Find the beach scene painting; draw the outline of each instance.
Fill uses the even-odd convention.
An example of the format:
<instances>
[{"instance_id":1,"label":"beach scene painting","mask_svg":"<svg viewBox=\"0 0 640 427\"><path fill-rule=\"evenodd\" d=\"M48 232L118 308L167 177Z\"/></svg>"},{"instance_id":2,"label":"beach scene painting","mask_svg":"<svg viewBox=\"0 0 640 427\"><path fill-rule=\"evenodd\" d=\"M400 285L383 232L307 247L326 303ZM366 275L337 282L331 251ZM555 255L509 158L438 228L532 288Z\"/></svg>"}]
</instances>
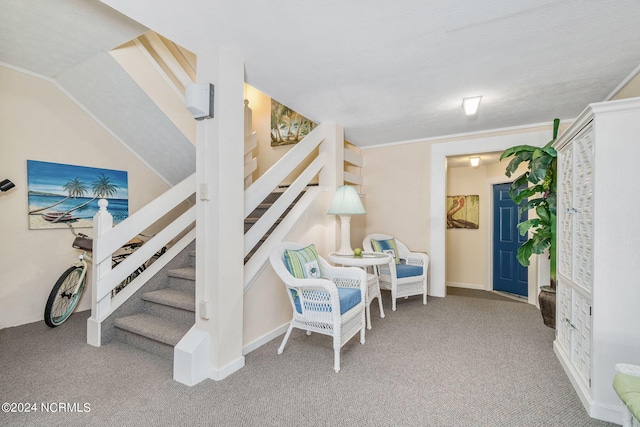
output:
<instances>
[{"instance_id":1,"label":"beach scene painting","mask_svg":"<svg viewBox=\"0 0 640 427\"><path fill-rule=\"evenodd\" d=\"M128 173L124 171L46 162L31 160L27 160L28 188L28 212L30 229L40 229L67 228L69 223L75 228L88 228L93 227L93 218L99 209L98 202L102 197L108 201L108 210L113 217L114 225L128 217Z\"/></svg>"}]
</instances>

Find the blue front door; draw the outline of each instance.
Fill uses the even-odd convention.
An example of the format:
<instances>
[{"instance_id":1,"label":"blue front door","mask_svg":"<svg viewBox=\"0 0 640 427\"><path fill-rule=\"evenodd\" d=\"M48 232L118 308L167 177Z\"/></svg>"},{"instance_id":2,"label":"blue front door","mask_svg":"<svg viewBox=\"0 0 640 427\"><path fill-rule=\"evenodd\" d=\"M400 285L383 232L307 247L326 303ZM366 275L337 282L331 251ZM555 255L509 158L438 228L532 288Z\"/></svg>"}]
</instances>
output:
<instances>
[{"instance_id":1,"label":"blue front door","mask_svg":"<svg viewBox=\"0 0 640 427\"><path fill-rule=\"evenodd\" d=\"M528 296L528 268L520 265L516 257L517 249L526 241L527 236L520 236L517 227L517 223L528 218L526 211L519 217L518 213L519 209L509 196L510 183L493 185L493 289L522 296Z\"/></svg>"}]
</instances>

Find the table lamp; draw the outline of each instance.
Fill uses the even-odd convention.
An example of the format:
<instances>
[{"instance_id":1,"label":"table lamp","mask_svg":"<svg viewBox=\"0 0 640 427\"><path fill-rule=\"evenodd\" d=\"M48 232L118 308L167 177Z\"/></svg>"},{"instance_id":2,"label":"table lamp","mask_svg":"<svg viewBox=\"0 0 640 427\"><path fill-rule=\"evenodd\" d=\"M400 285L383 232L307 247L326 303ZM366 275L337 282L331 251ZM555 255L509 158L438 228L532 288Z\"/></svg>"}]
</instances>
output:
<instances>
[{"instance_id":1,"label":"table lamp","mask_svg":"<svg viewBox=\"0 0 640 427\"><path fill-rule=\"evenodd\" d=\"M354 186L343 185L338 187L328 212L329 215L339 215L341 223L341 247L337 254L346 255L352 255L353 251L350 244L350 223L351 215L359 215L367 213Z\"/></svg>"}]
</instances>

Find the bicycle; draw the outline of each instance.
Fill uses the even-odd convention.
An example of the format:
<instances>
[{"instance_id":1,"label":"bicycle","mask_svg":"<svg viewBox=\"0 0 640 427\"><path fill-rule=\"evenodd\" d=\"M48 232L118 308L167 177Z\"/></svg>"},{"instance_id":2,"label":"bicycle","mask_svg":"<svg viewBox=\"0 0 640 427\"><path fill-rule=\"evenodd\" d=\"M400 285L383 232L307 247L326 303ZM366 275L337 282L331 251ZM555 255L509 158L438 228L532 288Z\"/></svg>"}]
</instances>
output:
<instances>
[{"instance_id":1,"label":"bicycle","mask_svg":"<svg viewBox=\"0 0 640 427\"><path fill-rule=\"evenodd\" d=\"M45 306L44 317L45 323L50 327L57 327L67 320L76 308L85 288L88 265L87 260L91 261L92 243L92 238L82 233L76 233L72 226L68 224L72 232L76 236L72 246L83 251L78 257L79 261L63 272L54 285L51 291ZM120 248L120 252L112 256L112 269L145 243L141 238L134 238ZM139 267L112 291L112 297L119 292L142 272L156 259L165 253L168 248L164 247L149 260ZM141 234L139 236L150 237Z\"/></svg>"}]
</instances>

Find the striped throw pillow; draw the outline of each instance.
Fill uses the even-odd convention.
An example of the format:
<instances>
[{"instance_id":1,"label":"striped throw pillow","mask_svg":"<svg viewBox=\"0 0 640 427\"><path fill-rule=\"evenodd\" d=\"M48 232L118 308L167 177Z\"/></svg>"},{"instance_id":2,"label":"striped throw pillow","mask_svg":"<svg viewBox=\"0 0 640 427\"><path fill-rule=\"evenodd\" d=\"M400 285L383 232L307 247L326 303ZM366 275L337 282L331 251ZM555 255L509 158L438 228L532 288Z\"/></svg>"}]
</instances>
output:
<instances>
[{"instance_id":1,"label":"striped throw pillow","mask_svg":"<svg viewBox=\"0 0 640 427\"><path fill-rule=\"evenodd\" d=\"M298 250L285 250L285 259L287 268L292 275L297 278L322 278L322 273L320 268L319 257L315 245L313 244Z\"/></svg>"},{"instance_id":2,"label":"striped throw pillow","mask_svg":"<svg viewBox=\"0 0 640 427\"><path fill-rule=\"evenodd\" d=\"M381 252L390 254L395 260L396 265L400 263L400 261L396 242L394 238L386 240L371 240L372 248L374 252Z\"/></svg>"}]
</instances>

